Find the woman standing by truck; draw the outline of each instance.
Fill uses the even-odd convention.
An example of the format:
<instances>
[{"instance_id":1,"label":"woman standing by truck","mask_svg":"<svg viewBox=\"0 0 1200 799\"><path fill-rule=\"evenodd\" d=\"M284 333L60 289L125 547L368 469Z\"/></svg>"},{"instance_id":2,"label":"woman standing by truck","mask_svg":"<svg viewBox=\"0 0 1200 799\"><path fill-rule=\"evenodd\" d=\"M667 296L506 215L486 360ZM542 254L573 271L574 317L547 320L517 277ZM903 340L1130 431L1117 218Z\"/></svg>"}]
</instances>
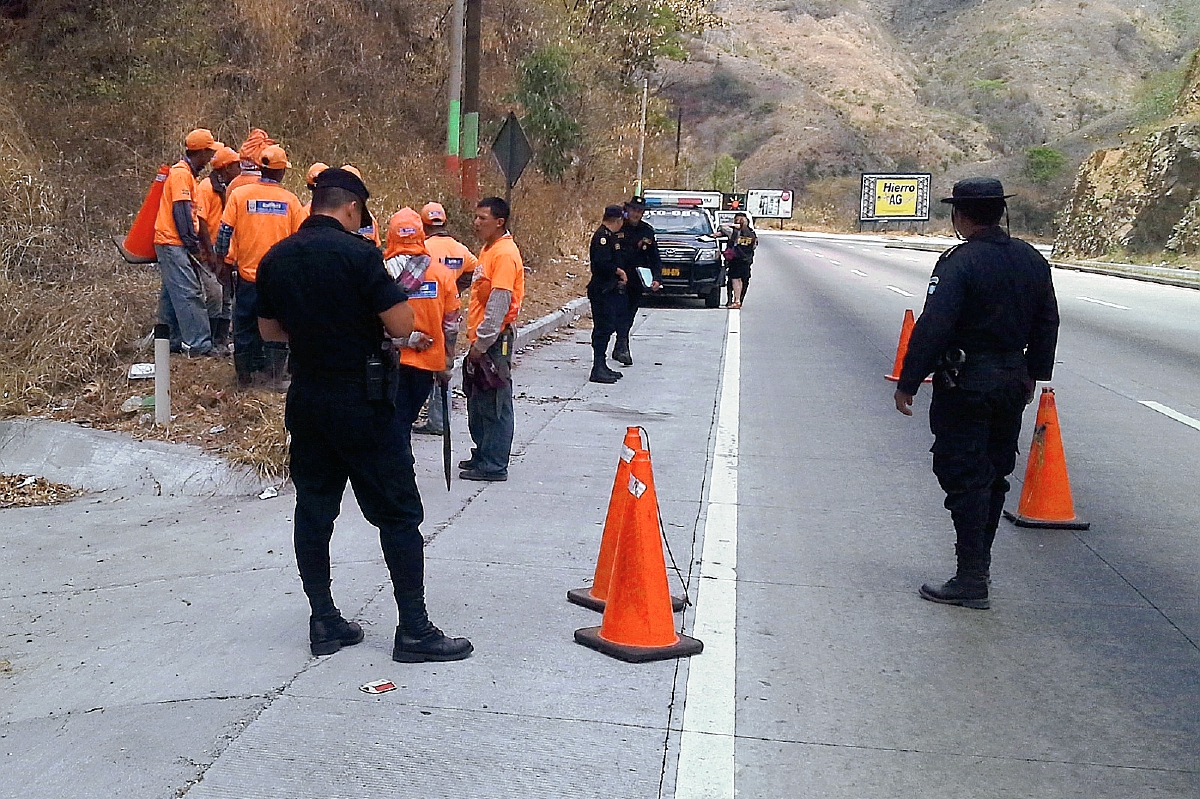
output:
<instances>
[{"instance_id":1,"label":"woman standing by truck","mask_svg":"<svg viewBox=\"0 0 1200 799\"><path fill-rule=\"evenodd\" d=\"M757 237L750 225L747 216L743 214L737 214L734 219L734 224L725 256L728 261L727 275L730 281L731 291L730 301L726 307L733 309L740 309L746 292L751 273L751 267L757 243Z\"/></svg>"}]
</instances>

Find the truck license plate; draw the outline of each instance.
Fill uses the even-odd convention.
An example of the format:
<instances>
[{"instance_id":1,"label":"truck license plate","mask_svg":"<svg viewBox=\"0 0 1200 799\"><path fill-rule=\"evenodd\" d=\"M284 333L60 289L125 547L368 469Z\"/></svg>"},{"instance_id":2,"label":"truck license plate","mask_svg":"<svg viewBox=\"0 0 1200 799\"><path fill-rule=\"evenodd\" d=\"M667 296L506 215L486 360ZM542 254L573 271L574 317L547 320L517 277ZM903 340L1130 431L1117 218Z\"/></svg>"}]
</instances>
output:
<instances>
[{"instance_id":1,"label":"truck license plate","mask_svg":"<svg viewBox=\"0 0 1200 799\"><path fill-rule=\"evenodd\" d=\"M680 269L676 267L662 267L661 272L662 276L667 277L676 277L680 276Z\"/></svg>"}]
</instances>

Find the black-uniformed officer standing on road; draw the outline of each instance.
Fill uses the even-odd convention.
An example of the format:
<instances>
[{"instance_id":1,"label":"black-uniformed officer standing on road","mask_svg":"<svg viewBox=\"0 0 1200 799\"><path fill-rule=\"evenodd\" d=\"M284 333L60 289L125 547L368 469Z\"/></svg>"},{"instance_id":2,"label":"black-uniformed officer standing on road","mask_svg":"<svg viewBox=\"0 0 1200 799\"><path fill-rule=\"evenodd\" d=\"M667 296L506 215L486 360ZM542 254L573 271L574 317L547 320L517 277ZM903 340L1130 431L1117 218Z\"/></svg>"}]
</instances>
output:
<instances>
[{"instance_id":1,"label":"black-uniformed officer standing on road","mask_svg":"<svg viewBox=\"0 0 1200 799\"><path fill-rule=\"evenodd\" d=\"M592 343L594 359L589 381L609 384L617 382L623 375L608 367L606 359L608 341L624 322L629 304L626 295L621 290L630 284L624 267L625 261L622 242L617 237L624 223L623 210L620 205L610 205L605 208L602 224L593 235L589 249L591 273L587 293L591 306L593 321Z\"/></svg>"},{"instance_id":2,"label":"black-uniformed officer standing on road","mask_svg":"<svg viewBox=\"0 0 1200 799\"><path fill-rule=\"evenodd\" d=\"M636 196L624 204L624 224L616 236L622 247L623 262L628 281L624 292L627 303L616 331L616 342L611 356L625 367L633 364L629 343L629 336L641 301L646 291L658 291L661 287L661 261L653 227L644 221L643 216L646 206L642 197ZM651 280L648 286L639 270L639 266L649 271Z\"/></svg>"},{"instance_id":3,"label":"black-uniformed officer standing on road","mask_svg":"<svg viewBox=\"0 0 1200 799\"><path fill-rule=\"evenodd\" d=\"M973 178L955 183L951 197L942 200L953 205L952 223L965 242L944 253L933 270L923 311L914 328L894 399L897 410L910 417L913 397L926 376L935 374L929 424L934 435L933 469L944 491L956 532L957 574L943 585L923 584L919 594L930 601L981 609L988 608L991 549L1014 468L1023 410L1033 397L1034 381L1051 379L1057 340L1059 317L1049 264L1035 248L1011 236L998 225L1006 209L1006 197L999 179Z\"/></svg>"},{"instance_id":4,"label":"black-uniformed officer standing on road","mask_svg":"<svg viewBox=\"0 0 1200 799\"><path fill-rule=\"evenodd\" d=\"M379 249L354 234L369 217L366 204L369 194L360 178L342 169L326 169L316 179L310 215L297 232L270 248L257 272L257 314L263 340L290 342L293 378L287 396L286 425L291 435L290 464L297 495L294 528L296 556L304 590L311 604L310 642L313 655L327 655L364 640L361 626L344 619L332 600L329 544L348 478L365 518L379 528L382 549L391 577L400 614L392 659L403 662L443 661L467 658L473 647L465 638L448 638L428 620L424 600L423 541L419 528L424 514L416 483L406 423L395 410L396 366L394 352L384 349L385 334L402 339L413 331L413 313L403 292L386 272Z\"/></svg>"}]
</instances>

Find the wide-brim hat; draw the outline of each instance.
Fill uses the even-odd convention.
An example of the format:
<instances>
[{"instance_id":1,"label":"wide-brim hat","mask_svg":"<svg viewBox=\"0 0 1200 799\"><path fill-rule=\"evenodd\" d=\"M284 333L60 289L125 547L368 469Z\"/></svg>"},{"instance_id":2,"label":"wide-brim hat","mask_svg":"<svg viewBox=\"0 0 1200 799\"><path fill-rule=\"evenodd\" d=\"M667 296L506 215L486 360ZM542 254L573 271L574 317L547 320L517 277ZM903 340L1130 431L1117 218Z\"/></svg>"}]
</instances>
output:
<instances>
[{"instance_id":1,"label":"wide-brim hat","mask_svg":"<svg viewBox=\"0 0 1200 799\"><path fill-rule=\"evenodd\" d=\"M633 196L630 200L624 203L624 210L646 210L647 206L642 196Z\"/></svg>"},{"instance_id":2,"label":"wide-brim hat","mask_svg":"<svg viewBox=\"0 0 1200 799\"><path fill-rule=\"evenodd\" d=\"M1002 183L998 178L984 177L973 177L956 182L952 189L952 196L941 200L941 202L951 204L990 200L1003 200L1015 196L1014 194L1005 194Z\"/></svg>"}]
</instances>

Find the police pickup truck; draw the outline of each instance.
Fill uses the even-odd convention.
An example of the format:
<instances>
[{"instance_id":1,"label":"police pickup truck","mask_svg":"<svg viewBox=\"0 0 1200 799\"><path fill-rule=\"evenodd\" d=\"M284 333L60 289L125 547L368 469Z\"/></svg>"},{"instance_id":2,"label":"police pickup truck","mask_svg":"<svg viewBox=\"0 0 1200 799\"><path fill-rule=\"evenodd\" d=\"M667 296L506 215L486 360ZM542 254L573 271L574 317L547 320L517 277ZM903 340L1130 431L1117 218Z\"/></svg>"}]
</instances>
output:
<instances>
[{"instance_id":1,"label":"police pickup truck","mask_svg":"<svg viewBox=\"0 0 1200 799\"><path fill-rule=\"evenodd\" d=\"M691 295L704 299L706 307L718 308L721 300L721 289L725 283L725 267L710 211L698 206L650 205L642 218L654 228L661 261L662 294Z\"/></svg>"}]
</instances>

